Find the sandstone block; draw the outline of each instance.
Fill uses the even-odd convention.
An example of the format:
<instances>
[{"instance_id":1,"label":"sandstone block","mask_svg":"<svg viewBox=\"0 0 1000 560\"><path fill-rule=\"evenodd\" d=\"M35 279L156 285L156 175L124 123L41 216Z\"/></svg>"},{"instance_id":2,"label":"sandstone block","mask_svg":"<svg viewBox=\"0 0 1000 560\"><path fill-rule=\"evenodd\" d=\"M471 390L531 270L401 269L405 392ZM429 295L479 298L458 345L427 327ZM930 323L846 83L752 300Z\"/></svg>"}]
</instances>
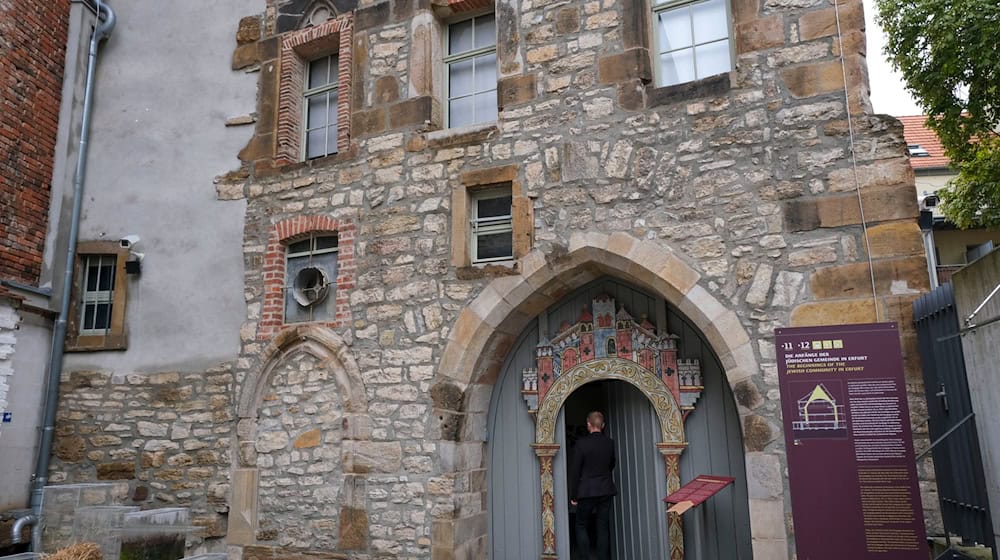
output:
<instances>
[{"instance_id":1,"label":"sandstone block","mask_svg":"<svg viewBox=\"0 0 1000 560\"><path fill-rule=\"evenodd\" d=\"M236 36L237 44L242 45L254 42L260 38L261 32L261 20L259 16L249 16L242 18L239 22Z\"/></svg>"},{"instance_id":2,"label":"sandstone block","mask_svg":"<svg viewBox=\"0 0 1000 560\"><path fill-rule=\"evenodd\" d=\"M425 124L440 122L440 111L434 98L429 96L421 96L398 102L389 108L389 125L391 129L396 129L411 126L417 126Z\"/></svg>"},{"instance_id":3,"label":"sandstone block","mask_svg":"<svg viewBox=\"0 0 1000 560\"><path fill-rule=\"evenodd\" d=\"M828 61L805 64L781 70L781 78L789 92L796 98L805 98L832 92L843 91L844 87L844 76L843 69L839 60ZM850 89L861 83L864 75L862 71L863 63L859 64L855 56L848 60L847 69L847 84Z\"/></svg>"},{"instance_id":4,"label":"sandstone block","mask_svg":"<svg viewBox=\"0 0 1000 560\"><path fill-rule=\"evenodd\" d=\"M340 547L346 550L363 550L367 549L369 536L368 515L364 509L345 506L340 509Z\"/></svg>"},{"instance_id":5,"label":"sandstone block","mask_svg":"<svg viewBox=\"0 0 1000 560\"><path fill-rule=\"evenodd\" d=\"M386 131L388 120L388 113L385 107L377 107L367 111L357 111L353 113L352 132L356 137L362 137L376 134Z\"/></svg>"},{"instance_id":6,"label":"sandstone block","mask_svg":"<svg viewBox=\"0 0 1000 560\"><path fill-rule=\"evenodd\" d=\"M559 9L555 15L555 26L556 32L562 35L577 32L580 28L580 18L579 9L574 6L568 6Z\"/></svg>"},{"instance_id":7,"label":"sandstone block","mask_svg":"<svg viewBox=\"0 0 1000 560\"><path fill-rule=\"evenodd\" d=\"M318 446L320 444L322 432L318 429L314 429L306 432L297 437L293 443L294 448L299 449L310 448Z\"/></svg>"},{"instance_id":8,"label":"sandstone block","mask_svg":"<svg viewBox=\"0 0 1000 560\"><path fill-rule=\"evenodd\" d=\"M112 462L110 463L102 463L97 465L97 480L127 480L135 478L135 464L131 462Z\"/></svg>"},{"instance_id":9,"label":"sandstone block","mask_svg":"<svg viewBox=\"0 0 1000 560\"><path fill-rule=\"evenodd\" d=\"M749 451L761 451L772 441L776 438L776 431L764 417L752 414L743 418L744 447Z\"/></svg>"},{"instance_id":10,"label":"sandstone block","mask_svg":"<svg viewBox=\"0 0 1000 560\"><path fill-rule=\"evenodd\" d=\"M608 84L624 82L635 79L646 81L651 81L652 75L649 52L644 48L631 48L622 53L601 57L598 61L598 81L603 84Z\"/></svg>"},{"instance_id":11,"label":"sandstone block","mask_svg":"<svg viewBox=\"0 0 1000 560\"><path fill-rule=\"evenodd\" d=\"M829 263L836 262L838 258L836 249L832 247L827 246L825 247L816 247L795 251L789 254L788 261L789 265L794 267L813 266L822 263Z\"/></svg>"},{"instance_id":12,"label":"sandstone block","mask_svg":"<svg viewBox=\"0 0 1000 560\"><path fill-rule=\"evenodd\" d=\"M872 281L867 262L819 268L813 272L810 278L810 284L813 295L820 299L827 299L871 295ZM903 289L922 292L930 289L925 257L920 256L897 259L874 261L874 272L876 289L880 295Z\"/></svg>"},{"instance_id":13,"label":"sandstone block","mask_svg":"<svg viewBox=\"0 0 1000 560\"><path fill-rule=\"evenodd\" d=\"M808 231L820 228L827 228L858 224L862 221L857 195L852 193L812 198L802 198L784 202L784 213L785 227L790 231ZM862 192L862 199L868 223L918 217L917 204L912 185L897 185L899 186L873 188Z\"/></svg>"},{"instance_id":14,"label":"sandstone block","mask_svg":"<svg viewBox=\"0 0 1000 560\"><path fill-rule=\"evenodd\" d=\"M837 324L854 324L876 322L874 302L870 297L865 299L856 299L806 303L798 306L792 311L790 319L790 326L813 326Z\"/></svg>"},{"instance_id":15,"label":"sandstone block","mask_svg":"<svg viewBox=\"0 0 1000 560\"><path fill-rule=\"evenodd\" d=\"M497 86L498 103L501 110L505 108L513 106L533 100L537 94L536 74L523 74L499 79Z\"/></svg>"},{"instance_id":16,"label":"sandstone block","mask_svg":"<svg viewBox=\"0 0 1000 560\"><path fill-rule=\"evenodd\" d=\"M746 454L746 464L749 498L754 499L780 499L783 492L783 480L779 458L774 455L756 452Z\"/></svg>"},{"instance_id":17,"label":"sandstone block","mask_svg":"<svg viewBox=\"0 0 1000 560\"><path fill-rule=\"evenodd\" d=\"M399 99L399 86L398 81L395 76L388 75L379 77L375 83L375 104L393 103Z\"/></svg>"},{"instance_id":18,"label":"sandstone block","mask_svg":"<svg viewBox=\"0 0 1000 560\"><path fill-rule=\"evenodd\" d=\"M359 474L374 472L387 473L397 473L401 467L402 457L402 450L399 442L381 442L346 440L343 443L342 458L344 471Z\"/></svg>"},{"instance_id":19,"label":"sandstone block","mask_svg":"<svg viewBox=\"0 0 1000 560\"><path fill-rule=\"evenodd\" d=\"M799 32L801 40L810 40L837 34L837 14L835 10L839 9L840 23L841 30L854 29L863 30L865 26L861 0L854 0L837 4L840 5L836 8L830 8L808 12L799 18Z\"/></svg>"},{"instance_id":20,"label":"sandstone block","mask_svg":"<svg viewBox=\"0 0 1000 560\"><path fill-rule=\"evenodd\" d=\"M77 462L83 459L86 449L86 443L83 437L76 436L62 437L56 439L53 453L61 460L67 462Z\"/></svg>"},{"instance_id":21,"label":"sandstone block","mask_svg":"<svg viewBox=\"0 0 1000 560\"><path fill-rule=\"evenodd\" d=\"M732 5L733 19L738 24L747 22L757 18L759 16L761 0L733 0Z\"/></svg>"},{"instance_id":22,"label":"sandstone block","mask_svg":"<svg viewBox=\"0 0 1000 560\"><path fill-rule=\"evenodd\" d=\"M231 63L231 70L239 70L257 64L260 60L257 43L250 43L239 46L234 50Z\"/></svg>"},{"instance_id":23,"label":"sandstone block","mask_svg":"<svg viewBox=\"0 0 1000 560\"><path fill-rule=\"evenodd\" d=\"M785 44L784 22L782 15L776 15L765 18L755 19L736 24L735 34L736 54L742 54L777 47Z\"/></svg>"},{"instance_id":24,"label":"sandstone block","mask_svg":"<svg viewBox=\"0 0 1000 560\"><path fill-rule=\"evenodd\" d=\"M837 169L828 174L828 189L832 192L854 191L858 185L863 189L882 186L909 185L914 184L914 172L907 158L899 158L894 160L884 160L873 164L860 166L857 170L857 180L855 180L854 170L850 168Z\"/></svg>"}]
</instances>

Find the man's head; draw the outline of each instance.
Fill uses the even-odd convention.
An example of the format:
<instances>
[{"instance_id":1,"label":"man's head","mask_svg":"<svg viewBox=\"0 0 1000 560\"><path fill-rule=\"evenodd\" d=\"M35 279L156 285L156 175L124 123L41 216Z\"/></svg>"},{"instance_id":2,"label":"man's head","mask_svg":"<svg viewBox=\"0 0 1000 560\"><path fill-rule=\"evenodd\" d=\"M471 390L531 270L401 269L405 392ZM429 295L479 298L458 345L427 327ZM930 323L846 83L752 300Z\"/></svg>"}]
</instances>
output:
<instances>
[{"instance_id":1,"label":"man's head","mask_svg":"<svg viewBox=\"0 0 1000 560\"><path fill-rule=\"evenodd\" d=\"M602 431L604 427L605 423L604 416L601 412L597 411L593 411L588 414L587 419L588 430L592 432L597 431Z\"/></svg>"}]
</instances>

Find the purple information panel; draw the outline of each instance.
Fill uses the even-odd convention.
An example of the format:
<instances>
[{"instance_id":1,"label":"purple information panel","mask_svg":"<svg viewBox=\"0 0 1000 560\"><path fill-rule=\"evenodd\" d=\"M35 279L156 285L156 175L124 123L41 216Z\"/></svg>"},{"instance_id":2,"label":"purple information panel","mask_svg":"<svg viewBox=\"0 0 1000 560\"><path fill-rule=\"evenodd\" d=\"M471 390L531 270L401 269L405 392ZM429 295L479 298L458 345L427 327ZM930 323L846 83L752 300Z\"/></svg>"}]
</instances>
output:
<instances>
[{"instance_id":1,"label":"purple information panel","mask_svg":"<svg viewBox=\"0 0 1000 560\"><path fill-rule=\"evenodd\" d=\"M898 330L896 323L776 329L776 346L796 545L798 560L926 560L928 554L915 463Z\"/></svg>"}]
</instances>

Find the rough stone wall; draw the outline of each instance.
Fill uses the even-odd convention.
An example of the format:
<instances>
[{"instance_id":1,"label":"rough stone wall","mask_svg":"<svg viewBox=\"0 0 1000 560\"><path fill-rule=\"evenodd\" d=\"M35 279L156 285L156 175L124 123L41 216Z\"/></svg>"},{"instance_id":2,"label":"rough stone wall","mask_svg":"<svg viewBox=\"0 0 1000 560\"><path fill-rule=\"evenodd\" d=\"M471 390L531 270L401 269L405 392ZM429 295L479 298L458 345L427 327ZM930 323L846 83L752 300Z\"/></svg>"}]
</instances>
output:
<instances>
[{"instance_id":1,"label":"rough stone wall","mask_svg":"<svg viewBox=\"0 0 1000 560\"><path fill-rule=\"evenodd\" d=\"M36 285L39 280L45 240L56 138L58 124L70 2L66 0L6 0L0 3L0 76L4 77L0 92L0 190L0 277Z\"/></svg>"},{"instance_id":2,"label":"rough stone wall","mask_svg":"<svg viewBox=\"0 0 1000 560\"><path fill-rule=\"evenodd\" d=\"M241 154L245 166L217 180L218 198L246 200L245 256L247 320L241 331L242 350L230 371L170 377L73 375L61 413L57 471L66 480L83 480L120 472L155 487L151 500L191 503L206 520L225 508L227 434L233 430L232 400L204 403L217 423L198 425L221 463L178 467L169 461L202 441L193 428L174 437L175 411L191 404L163 398L158 386L225 391L231 397L254 389L245 382L262 369L269 333L261 332L268 241L275 224L299 216L322 216L354 224L355 278L348 290L351 322L333 329L357 362L371 426L367 450L400 449L399 461L347 463L345 439L335 451L338 427L318 419L337 412L316 402L316 364L293 354L278 358L272 401L264 401L254 463L261 473L258 543L309 548L329 545L350 558L484 558L486 548L485 417L493 378L477 370L468 384L444 382L441 362L446 344L474 343L458 319L494 279L521 274L525 266L473 268L451 266L451 195L464 171L514 166L533 209L534 260L559 261L580 234L619 234L603 241L609 254L625 256L640 242L685 263L699 287L739 319L722 330L734 338L749 337L749 370L736 389L744 429L756 557L787 558L792 545L772 331L775 327L894 320L901 324L914 419L920 419L922 392L909 304L927 284L902 128L894 120L868 115L860 0L840 5L843 39L837 39L834 9L820 0L734 1L736 68L733 74L666 89L651 85L645 8L633 2L498 3L501 116L496 127L440 132L440 68L434 54L443 22L424 2L397 0L367 5L355 13L352 146L348 151L313 162L271 166L276 84L275 6L244 23L239 66L261 74L256 137ZM94 439L100 429L123 441ZM275 510L299 500L298 513ZM858 187L869 231L860 222ZM488 349L503 359L502 339ZM869 256L875 271L873 296Z\"/></svg>"},{"instance_id":3,"label":"rough stone wall","mask_svg":"<svg viewBox=\"0 0 1000 560\"><path fill-rule=\"evenodd\" d=\"M281 547L338 549L339 506L343 474L341 463L341 450L343 410L340 400L324 369L319 367L315 357L298 353L273 374L269 392L261 409L256 442L257 462L261 472L259 485L260 517L258 536L262 541L273 541Z\"/></svg>"},{"instance_id":4,"label":"rough stone wall","mask_svg":"<svg viewBox=\"0 0 1000 560\"><path fill-rule=\"evenodd\" d=\"M225 535L229 493L230 447L233 429L233 375L228 366L205 372L192 374L171 373L115 375L97 371L76 371L64 374L60 389L60 400L50 478L52 484L116 480L130 483L127 504L148 507L186 506L191 508L193 524L205 528L189 542L196 544L203 538L217 538Z\"/></svg>"}]
</instances>

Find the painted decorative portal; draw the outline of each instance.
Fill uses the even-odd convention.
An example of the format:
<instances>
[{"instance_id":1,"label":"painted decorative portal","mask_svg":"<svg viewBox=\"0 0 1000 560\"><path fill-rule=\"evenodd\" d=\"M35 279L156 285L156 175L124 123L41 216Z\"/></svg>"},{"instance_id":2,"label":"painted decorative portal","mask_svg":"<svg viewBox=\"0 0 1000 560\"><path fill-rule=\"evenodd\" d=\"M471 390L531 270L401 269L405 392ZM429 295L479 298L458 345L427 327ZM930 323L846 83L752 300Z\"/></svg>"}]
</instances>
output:
<instances>
[{"instance_id":1,"label":"painted decorative portal","mask_svg":"<svg viewBox=\"0 0 1000 560\"><path fill-rule=\"evenodd\" d=\"M543 535L542 559L556 559L555 512L553 461L560 447L555 441L555 428L559 412L569 395L587 383L604 380L621 380L636 386L651 402L660 424L661 442L655 444L665 460L668 493L680 488L680 456L687 444L684 432L684 420L693 409L703 389L699 360L678 360L677 355L677 335L658 334L646 318L638 322L622 307L616 311L615 299L600 295L592 304L592 310L584 309L575 325L564 323L552 341L543 340L536 349L536 366L522 371L522 394L535 421L536 435L532 446L539 460L541 479L541 519ZM683 531L679 515L667 513L671 560L682 560L684 555Z\"/></svg>"}]
</instances>

